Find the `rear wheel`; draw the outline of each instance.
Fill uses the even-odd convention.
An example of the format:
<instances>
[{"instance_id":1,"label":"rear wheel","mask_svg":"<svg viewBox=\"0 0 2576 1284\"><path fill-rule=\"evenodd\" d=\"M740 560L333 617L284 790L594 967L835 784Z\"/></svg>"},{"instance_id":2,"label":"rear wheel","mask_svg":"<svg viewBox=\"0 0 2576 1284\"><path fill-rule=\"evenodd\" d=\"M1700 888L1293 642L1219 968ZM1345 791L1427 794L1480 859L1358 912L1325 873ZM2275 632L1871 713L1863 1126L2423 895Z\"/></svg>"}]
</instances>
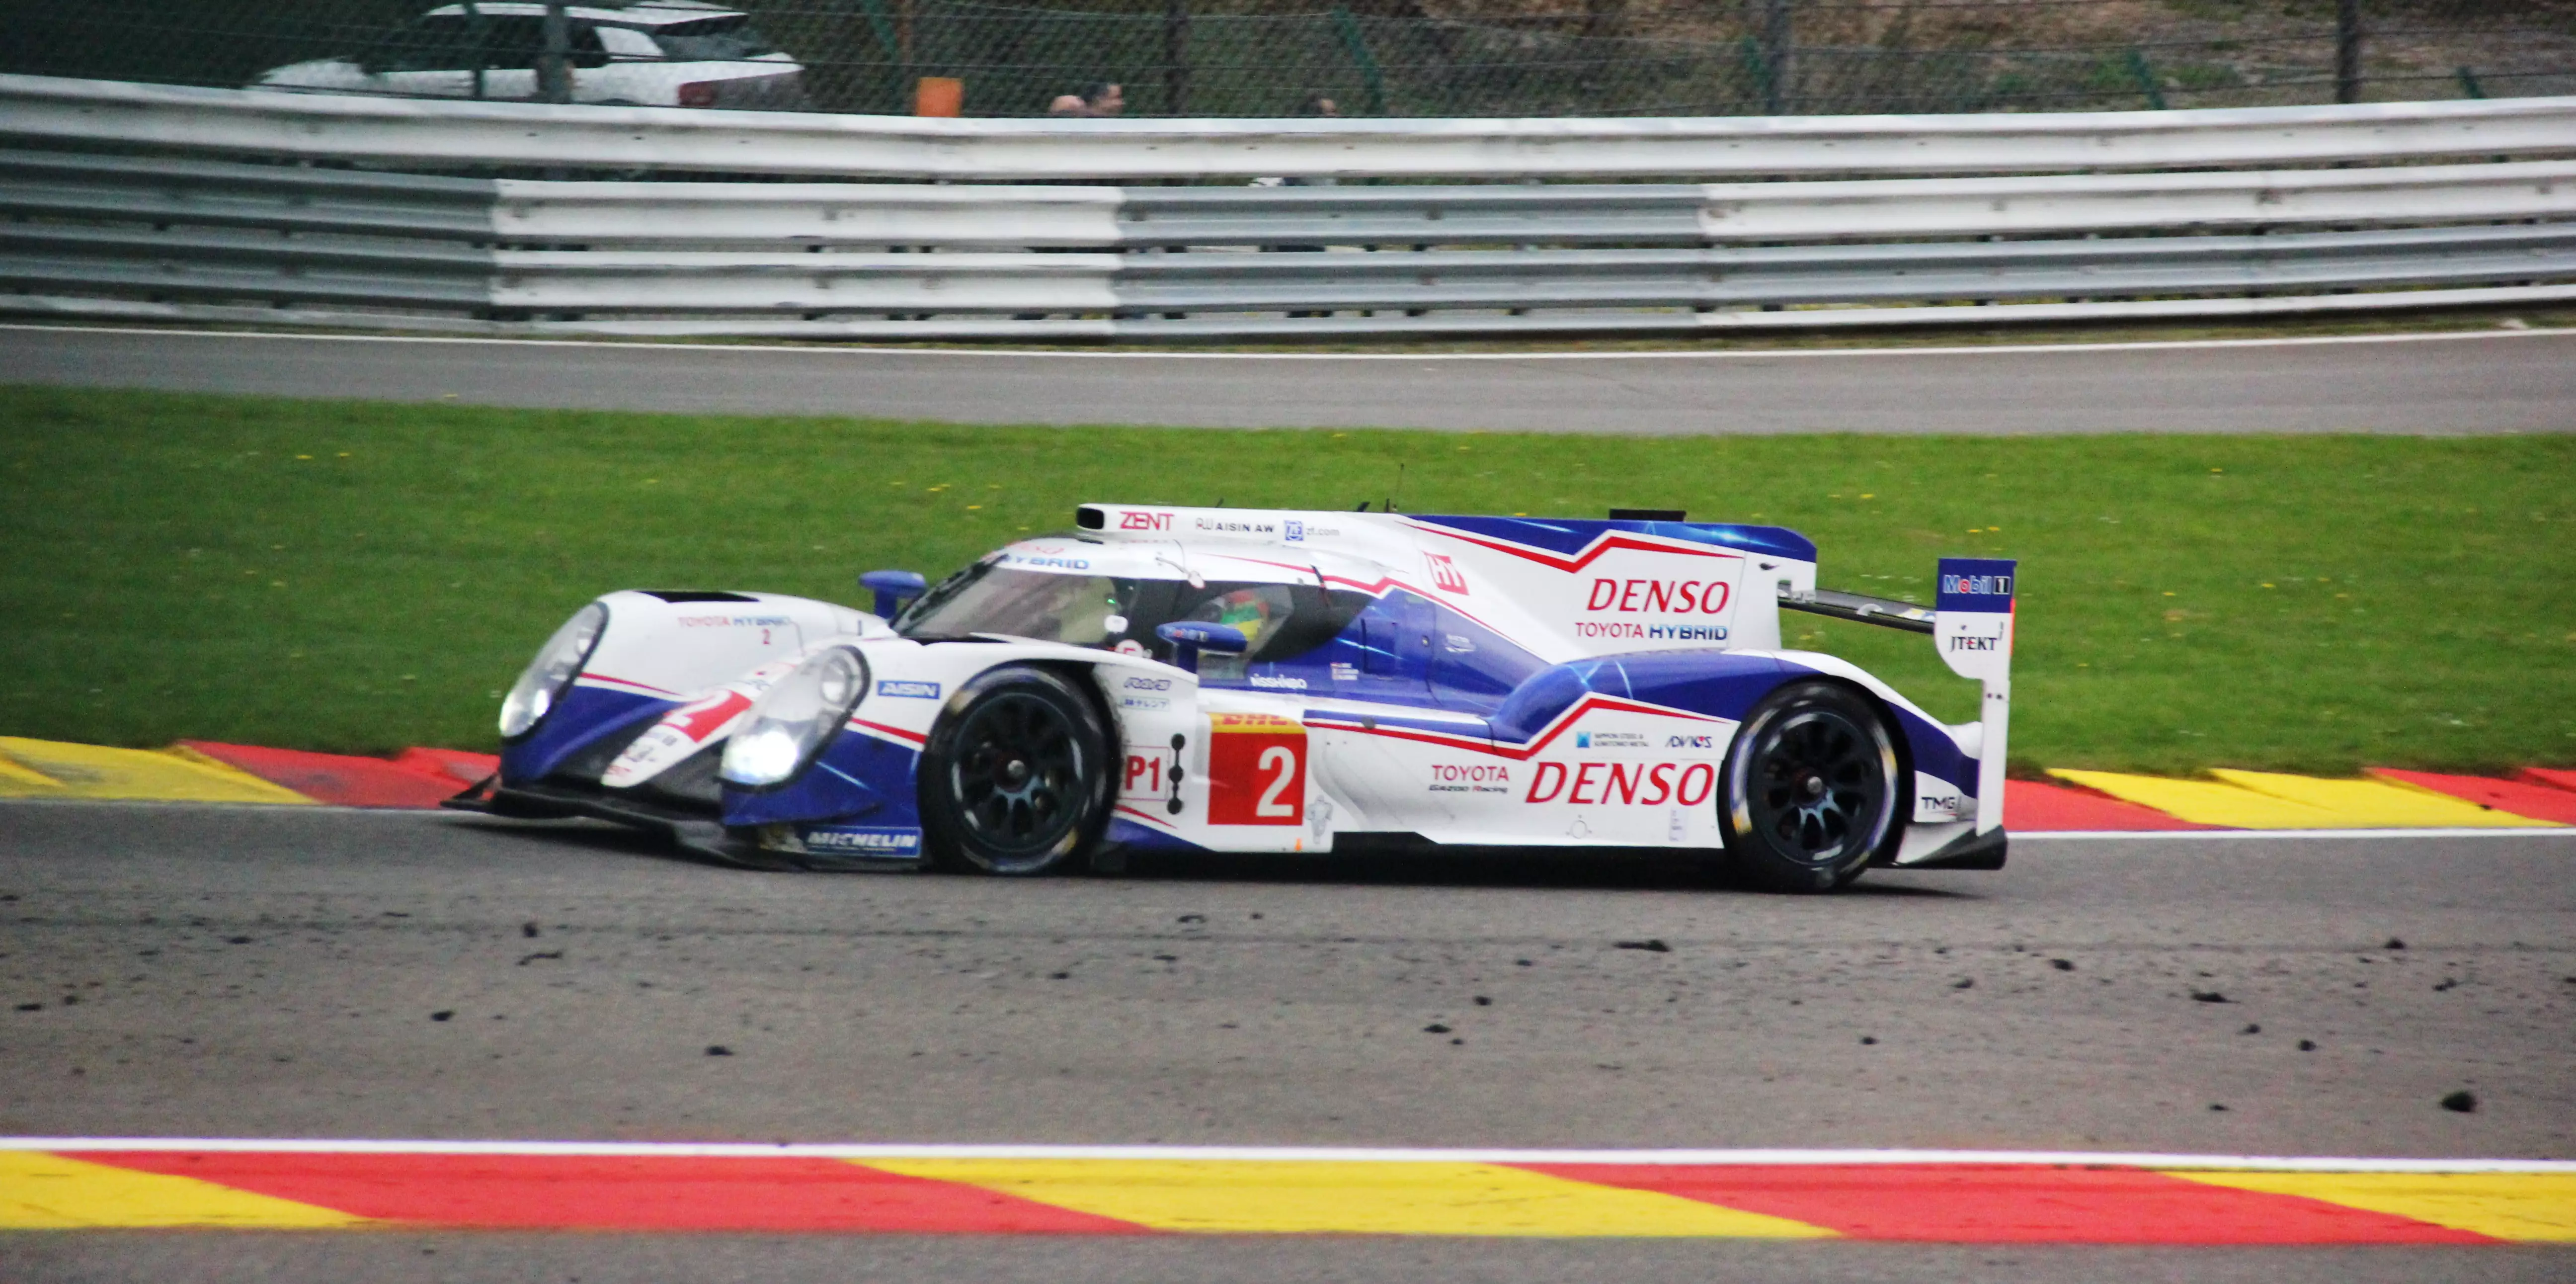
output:
<instances>
[{"instance_id":1,"label":"rear wheel","mask_svg":"<svg viewBox=\"0 0 2576 1284\"><path fill-rule=\"evenodd\" d=\"M1003 875L1033 875L1055 870L1091 844L1105 823L1110 774L1107 726L1091 701L1068 679L1044 668L1012 666L987 672L960 690L955 712L941 718L925 749L919 785L922 819L935 857L952 866Z\"/></svg>"},{"instance_id":2,"label":"rear wheel","mask_svg":"<svg viewBox=\"0 0 2576 1284\"><path fill-rule=\"evenodd\" d=\"M1764 700L1740 727L1726 764L1719 821L1733 869L1755 885L1784 892L1825 892L1850 883L1882 848L1897 841L1900 770L1892 733L1878 710L1859 694L1834 683L1808 682L1785 687Z\"/></svg>"}]
</instances>

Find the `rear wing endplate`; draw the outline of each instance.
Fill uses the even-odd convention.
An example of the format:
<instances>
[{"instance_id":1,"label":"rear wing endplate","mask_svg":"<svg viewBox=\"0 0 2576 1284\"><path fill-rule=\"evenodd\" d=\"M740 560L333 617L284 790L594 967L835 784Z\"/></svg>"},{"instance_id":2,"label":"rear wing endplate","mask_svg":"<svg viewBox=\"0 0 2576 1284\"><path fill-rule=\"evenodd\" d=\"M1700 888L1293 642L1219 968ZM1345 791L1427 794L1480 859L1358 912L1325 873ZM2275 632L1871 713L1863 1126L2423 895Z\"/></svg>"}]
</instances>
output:
<instances>
[{"instance_id":1,"label":"rear wing endplate","mask_svg":"<svg viewBox=\"0 0 2576 1284\"><path fill-rule=\"evenodd\" d=\"M2010 667L2013 639L2016 564L2015 560L1944 558L1939 561L1936 605L1929 609L1913 603L1833 590L1781 590L1780 607L1847 620L1931 635L1942 658L1955 674L1980 681L1982 694L1979 728L1976 832L1982 834L2002 827L2010 696Z\"/></svg>"}]
</instances>

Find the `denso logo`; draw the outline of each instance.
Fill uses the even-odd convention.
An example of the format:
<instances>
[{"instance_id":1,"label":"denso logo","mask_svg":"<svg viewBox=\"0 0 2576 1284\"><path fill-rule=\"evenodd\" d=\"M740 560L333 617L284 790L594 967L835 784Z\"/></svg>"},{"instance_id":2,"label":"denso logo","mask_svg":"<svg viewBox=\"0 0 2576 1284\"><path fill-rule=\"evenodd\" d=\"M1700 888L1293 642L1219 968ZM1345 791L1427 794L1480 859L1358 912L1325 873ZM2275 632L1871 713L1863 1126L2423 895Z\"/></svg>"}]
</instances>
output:
<instances>
[{"instance_id":1,"label":"denso logo","mask_svg":"<svg viewBox=\"0 0 2576 1284\"><path fill-rule=\"evenodd\" d=\"M1170 512L1154 512L1134 510L1126 510L1121 513L1119 529L1123 531L1166 531L1172 528L1174 514Z\"/></svg>"},{"instance_id":2,"label":"denso logo","mask_svg":"<svg viewBox=\"0 0 2576 1284\"><path fill-rule=\"evenodd\" d=\"M1168 691L1172 685L1172 680L1163 678L1130 675L1124 679L1123 685L1126 689L1141 691Z\"/></svg>"},{"instance_id":3,"label":"denso logo","mask_svg":"<svg viewBox=\"0 0 2576 1284\"><path fill-rule=\"evenodd\" d=\"M1715 790L1715 767L1708 762L1639 764L1612 762L1589 762L1572 765L1553 761L1537 763L1524 803L1564 802L1579 805L1609 804L1658 805L1670 802L1688 806L1706 802Z\"/></svg>"},{"instance_id":4,"label":"denso logo","mask_svg":"<svg viewBox=\"0 0 2576 1284\"><path fill-rule=\"evenodd\" d=\"M1585 610L1651 614L1718 614L1724 611L1730 598L1730 586L1724 581L1595 578L1591 586Z\"/></svg>"}]
</instances>

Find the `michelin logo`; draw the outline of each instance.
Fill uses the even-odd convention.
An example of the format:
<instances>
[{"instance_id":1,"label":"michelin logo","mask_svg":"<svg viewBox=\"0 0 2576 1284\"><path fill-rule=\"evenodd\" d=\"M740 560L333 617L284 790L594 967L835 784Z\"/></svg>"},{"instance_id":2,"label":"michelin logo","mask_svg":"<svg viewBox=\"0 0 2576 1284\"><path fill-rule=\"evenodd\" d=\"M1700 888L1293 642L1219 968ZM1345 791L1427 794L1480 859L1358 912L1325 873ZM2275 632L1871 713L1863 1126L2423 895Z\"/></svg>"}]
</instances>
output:
<instances>
[{"instance_id":1,"label":"michelin logo","mask_svg":"<svg viewBox=\"0 0 2576 1284\"><path fill-rule=\"evenodd\" d=\"M922 833L917 829L860 828L846 827L808 828L800 837L807 850L817 852L849 852L884 856L907 857L919 854Z\"/></svg>"}]
</instances>

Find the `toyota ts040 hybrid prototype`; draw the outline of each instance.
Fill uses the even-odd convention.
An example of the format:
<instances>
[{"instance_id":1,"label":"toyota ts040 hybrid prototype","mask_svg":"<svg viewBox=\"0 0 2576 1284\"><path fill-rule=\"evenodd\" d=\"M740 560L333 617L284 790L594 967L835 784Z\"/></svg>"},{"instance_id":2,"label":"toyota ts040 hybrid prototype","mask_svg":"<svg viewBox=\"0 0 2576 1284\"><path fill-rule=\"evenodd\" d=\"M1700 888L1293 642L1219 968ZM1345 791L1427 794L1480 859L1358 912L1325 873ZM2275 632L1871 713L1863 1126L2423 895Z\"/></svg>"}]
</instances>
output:
<instances>
[{"instance_id":1,"label":"toyota ts040 hybrid prototype","mask_svg":"<svg viewBox=\"0 0 2576 1284\"><path fill-rule=\"evenodd\" d=\"M1790 529L1688 522L1680 512L1615 510L1608 521L1094 504L1079 507L1073 533L1017 541L930 588L912 572L870 572L875 612L762 592L618 591L587 603L545 643L502 705L502 769L452 804L512 818L590 816L660 829L712 856L771 869L947 867L1010 874L1121 866L1131 851L1346 852L1376 844L1689 849L1773 889L1828 891L1870 867L1999 869L2013 608L2013 562L1943 559L1936 608L1816 589L1816 546ZM1783 607L1929 633L1952 671L1983 684L1981 719L1947 726L1853 663L1781 645Z\"/></svg>"}]
</instances>

